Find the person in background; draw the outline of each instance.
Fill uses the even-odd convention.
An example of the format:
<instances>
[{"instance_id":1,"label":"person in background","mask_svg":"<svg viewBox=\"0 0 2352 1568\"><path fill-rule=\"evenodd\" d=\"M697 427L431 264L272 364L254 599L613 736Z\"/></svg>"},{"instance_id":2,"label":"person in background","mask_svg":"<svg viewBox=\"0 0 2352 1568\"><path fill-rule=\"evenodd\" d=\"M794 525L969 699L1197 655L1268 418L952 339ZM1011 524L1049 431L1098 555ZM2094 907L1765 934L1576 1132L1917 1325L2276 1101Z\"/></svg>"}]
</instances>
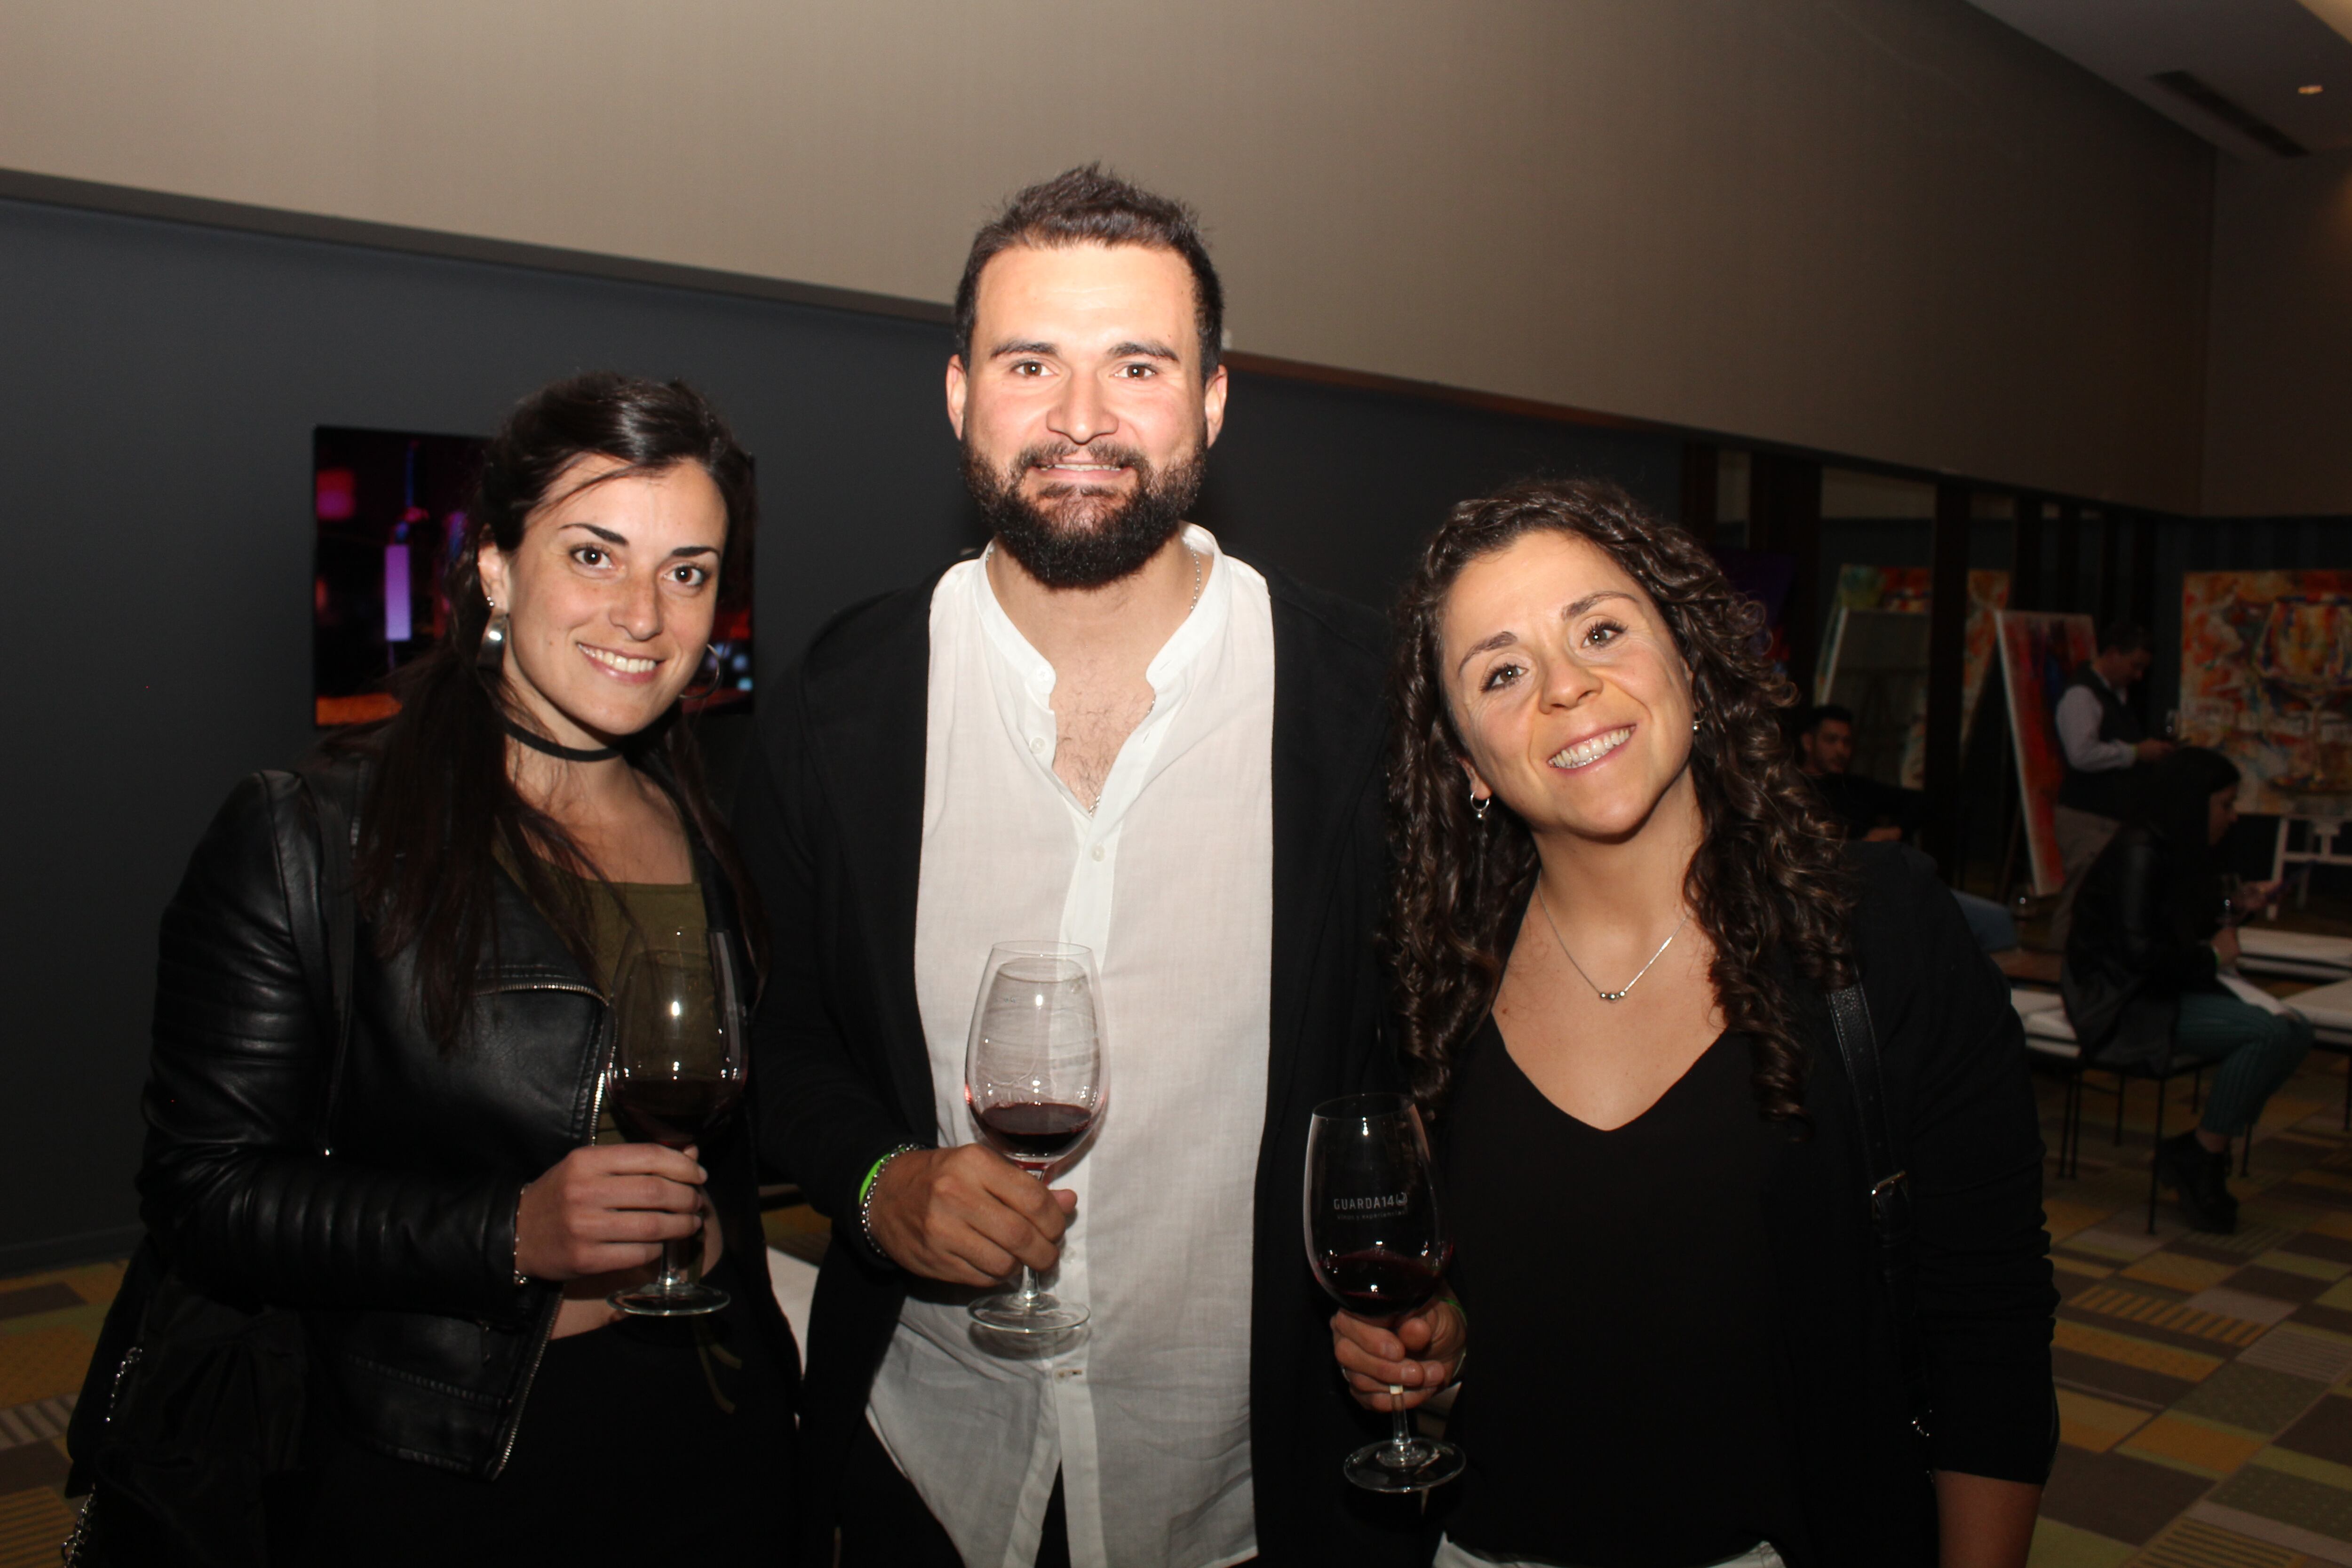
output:
<instances>
[{"instance_id":1,"label":"person in background","mask_svg":"<svg viewBox=\"0 0 2352 1568\"><path fill-rule=\"evenodd\" d=\"M1926 811L1923 793L1885 784L1850 771L1854 750L1853 715L1842 705L1823 704L1801 710L1798 727L1798 768L1848 839L1864 842L1903 842L1919 826ZM2014 917L1997 901L1955 889L1951 891L1980 948L1993 952L2015 947L2019 939Z\"/></svg>"},{"instance_id":2,"label":"person in background","mask_svg":"<svg viewBox=\"0 0 2352 1568\"><path fill-rule=\"evenodd\" d=\"M1736 594L1703 545L1604 484L1534 484L1459 505L1433 538L1402 599L1391 810L1399 863L1391 928L1406 1050L1433 1128L1457 1254L1451 1279L1479 1340L1448 1422L1468 1468L1433 1499L1443 1568L1572 1563L1592 1568L1811 1565L2023 1568L2056 1432L2050 1353L2055 1302L2041 1205L2042 1144L2017 1014L1923 858L1897 844L1843 844L1824 831L1779 727L1788 686L1759 651L1756 605ZM1925 1443L1910 1426L1896 1323L1875 1263L1862 1128L1824 997L1859 982L1874 1024L1888 1125L1915 1196L1916 1333L1926 1386ZM1377 1369L1346 1363L1354 1388L1378 1402ZM1344 1322L1343 1347L1376 1332Z\"/></svg>"},{"instance_id":3,"label":"person in background","mask_svg":"<svg viewBox=\"0 0 2352 1568\"><path fill-rule=\"evenodd\" d=\"M1920 792L1900 788L1851 772L1854 751L1854 716L1849 709L1838 704L1822 704L1801 710L1797 729L1798 767L1850 838L1870 842L1899 842L1918 826L1924 816L1924 798Z\"/></svg>"},{"instance_id":4,"label":"person in background","mask_svg":"<svg viewBox=\"0 0 2352 1568\"><path fill-rule=\"evenodd\" d=\"M1023 191L975 237L961 287L946 406L992 545L919 584L845 611L761 707L762 737L737 805L740 833L775 921L778 973L756 1024L766 1147L835 1223L816 1289L803 1442L811 1491L837 1510L843 1567L1203 1568L1243 1562L1372 1564L1410 1557L1417 1515L1365 1519L1341 1463L1369 1431L1329 1365L1329 1311L1305 1263L1298 1209L1311 1108L1332 1096L1399 1085L1375 942L1386 879L1380 792L1387 633L1378 615L1249 566L1186 519L1225 412L1219 282L1189 211L1090 166ZM1049 1188L971 1138L962 1080L975 989L992 943L1034 937L1083 943L1101 963L1109 1100L1098 1131ZM973 1328L965 1300L1025 1262L1093 1313L1084 1330L1028 1349ZM1388 1382L1433 1390L1452 1374L1462 1320L1443 1302L1407 1322Z\"/></svg>"},{"instance_id":5,"label":"person in background","mask_svg":"<svg viewBox=\"0 0 2352 1568\"><path fill-rule=\"evenodd\" d=\"M2100 633L2098 655L2072 673L2053 714L2066 768L2054 809L2054 826L2065 881L2051 922L2051 944L2065 951L2083 877L2129 815L2133 793L2147 766L2173 750L2169 742L2150 737L2126 701L2130 689L2144 679L2154 658L2146 628L2131 625L2111 625Z\"/></svg>"},{"instance_id":6,"label":"person in background","mask_svg":"<svg viewBox=\"0 0 2352 1568\"><path fill-rule=\"evenodd\" d=\"M2252 1128L2265 1103L2303 1061L2314 1040L2310 1022L2292 1011L2272 1012L2231 992L2221 979L2240 955L2234 921L2262 909L2277 895L2277 884L2253 884L2227 898L2216 850L2237 819L2238 768L2215 751L2188 746L2152 764L2132 805L2130 824L2116 834L2084 877L2060 980L2066 1010L2087 1059L2106 1067L2159 1066L2179 1055L2218 1065L2199 1125L2159 1144L2155 1160L2159 1181L2175 1189L2198 1229L2229 1232L2234 1227L2237 1202L2227 1187L2229 1141Z\"/></svg>"},{"instance_id":7,"label":"person in background","mask_svg":"<svg viewBox=\"0 0 2352 1568\"><path fill-rule=\"evenodd\" d=\"M297 1564L657 1562L688 1540L698 1554L775 1563L791 1538L797 1349L769 1284L747 1118L698 1151L627 1141L598 1116L614 1036L614 975L631 935L711 972L710 935L726 942L748 984L763 945L750 884L705 794L681 696L703 668L720 600L744 594L756 505L751 461L709 404L687 385L597 373L549 385L517 405L492 440L446 579L450 614L436 647L400 675L398 717L338 745L309 790L291 773L257 773L237 785L198 847L163 921L142 1191L143 1220L169 1265L212 1293L301 1310L312 1363L303 1462L315 1499L283 1531ZM355 826L357 935L348 1045L305 981L327 946L321 798ZM662 1242L700 1230L706 1275L733 1300L709 1319L623 1319L605 1297L650 1278Z\"/></svg>"}]
</instances>

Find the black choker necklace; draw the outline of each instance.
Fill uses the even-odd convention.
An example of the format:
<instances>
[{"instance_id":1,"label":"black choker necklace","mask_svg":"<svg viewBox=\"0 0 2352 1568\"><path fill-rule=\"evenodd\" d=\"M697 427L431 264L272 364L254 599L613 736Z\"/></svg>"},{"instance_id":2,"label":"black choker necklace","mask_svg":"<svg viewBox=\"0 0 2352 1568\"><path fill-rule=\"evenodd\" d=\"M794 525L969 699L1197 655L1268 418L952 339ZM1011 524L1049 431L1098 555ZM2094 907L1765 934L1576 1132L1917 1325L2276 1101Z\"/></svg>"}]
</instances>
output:
<instances>
[{"instance_id":1,"label":"black choker necklace","mask_svg":"<svg viewBox=\"0 0 2352 1568\"><path fill-rule=\"evenodd\" d=\"M522 726L509 715L501 714L499 721L507 734L530 748L547 755L569 762L592 763L614 759L623 754L618 747L578 748L564 746Z\"/></svg>"}]
</instances>

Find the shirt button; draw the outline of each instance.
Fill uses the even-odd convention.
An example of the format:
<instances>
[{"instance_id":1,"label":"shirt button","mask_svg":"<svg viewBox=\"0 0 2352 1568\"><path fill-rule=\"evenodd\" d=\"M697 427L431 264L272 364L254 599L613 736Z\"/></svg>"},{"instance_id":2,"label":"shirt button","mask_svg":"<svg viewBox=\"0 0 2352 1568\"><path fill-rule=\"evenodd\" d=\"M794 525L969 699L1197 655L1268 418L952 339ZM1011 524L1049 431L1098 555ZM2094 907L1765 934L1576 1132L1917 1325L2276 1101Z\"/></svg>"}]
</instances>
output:
<instances>
[{"instance_id":1,"label":"shirt button","mask_svg":"<svg viewBox=\"0 0 2352 1568\"><path fill-rule=\"evenodd\" d=\"M1042 753L1044 746L1043 737L1032 736L1029 741L1029 749L1034 753Z\"/></svg>"},{"instance_id":2,"label":"shirt button","mask_svg":"<svg viewBox=\"0 0 2352 1568\"><path fill-rule=\"evenodd\" d=\"M1098 844L1092 848L1091 855L1092 859L1097 862L1103 861L1105 855L1104 847Z\"/></svg>"}]
</instances>

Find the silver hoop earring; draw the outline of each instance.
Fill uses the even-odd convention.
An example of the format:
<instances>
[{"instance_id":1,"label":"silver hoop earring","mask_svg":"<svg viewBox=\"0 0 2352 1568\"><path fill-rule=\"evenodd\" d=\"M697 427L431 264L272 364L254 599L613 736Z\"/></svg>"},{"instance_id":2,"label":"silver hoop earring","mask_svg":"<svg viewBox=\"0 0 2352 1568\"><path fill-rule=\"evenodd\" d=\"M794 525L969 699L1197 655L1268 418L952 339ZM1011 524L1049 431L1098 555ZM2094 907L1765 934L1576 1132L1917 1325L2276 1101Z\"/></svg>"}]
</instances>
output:
<instances>
[{"instance_id":1,"label":"silver hoop earring","mask_svg":"<svg viewBox=\"0 0 2352 1568\"><path fill-rule=\"evenodd\" d=\"M479 668L488 671L496 670L501 668L510 631L509 616L500 612L493 616L485 627L478 648L477 664ZM495 604L491 601L490 607L495 610Z\"/></svg>"},{"instance_id":2,"label":"silver hoop earring","mask_svg":"<svg viewBox=\"0 0 2352 1568\"><path fill-rule=\"evenodd\" d=\"M1492 803L1493 796L1478 796L1474 794L1471 798L1471 810L1475 820L1482 826L1486 820Z\"/></svg>"},{"instance_id":3,"label":"silver hoop earring","mask_svg":"<svg viewBox=\"0 0 2352 1568\"><path fill-rule=\"evenodd\" d=\"M1700 721L1695 717L1692 725L1692 731L1694 734L1698 733L1701 727Z\"/></svg>"}]
</instances>

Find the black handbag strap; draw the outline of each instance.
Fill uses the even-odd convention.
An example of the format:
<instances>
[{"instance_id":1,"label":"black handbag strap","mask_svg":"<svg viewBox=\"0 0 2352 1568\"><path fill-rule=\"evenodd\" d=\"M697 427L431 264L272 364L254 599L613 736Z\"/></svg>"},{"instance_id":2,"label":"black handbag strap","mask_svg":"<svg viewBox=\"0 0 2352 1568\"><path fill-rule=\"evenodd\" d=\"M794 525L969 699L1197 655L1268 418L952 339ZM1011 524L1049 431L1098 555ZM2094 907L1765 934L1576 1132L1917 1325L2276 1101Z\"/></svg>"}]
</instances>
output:
<instances>
[{"instance_id":1,"label":"black handbag strap","mask_svg":"<svg viewBox=\"0 0 2352 1568\"><path fill-rule=\"evenodd\" d=\"M1870 1181L1868 1192L1876 1258L1895 1321L1897 1352L1912 1426L1922 1439L1928 1434L1929 1413L1926 1372L1919 1343L1912 1250L1913 1225L1909 1173L1897 1164L1886 1114L1884 1079L1878 1044L1862 984L1858 983L1825 995L1853 1096Z\"/></svg>"}]
</instances>

